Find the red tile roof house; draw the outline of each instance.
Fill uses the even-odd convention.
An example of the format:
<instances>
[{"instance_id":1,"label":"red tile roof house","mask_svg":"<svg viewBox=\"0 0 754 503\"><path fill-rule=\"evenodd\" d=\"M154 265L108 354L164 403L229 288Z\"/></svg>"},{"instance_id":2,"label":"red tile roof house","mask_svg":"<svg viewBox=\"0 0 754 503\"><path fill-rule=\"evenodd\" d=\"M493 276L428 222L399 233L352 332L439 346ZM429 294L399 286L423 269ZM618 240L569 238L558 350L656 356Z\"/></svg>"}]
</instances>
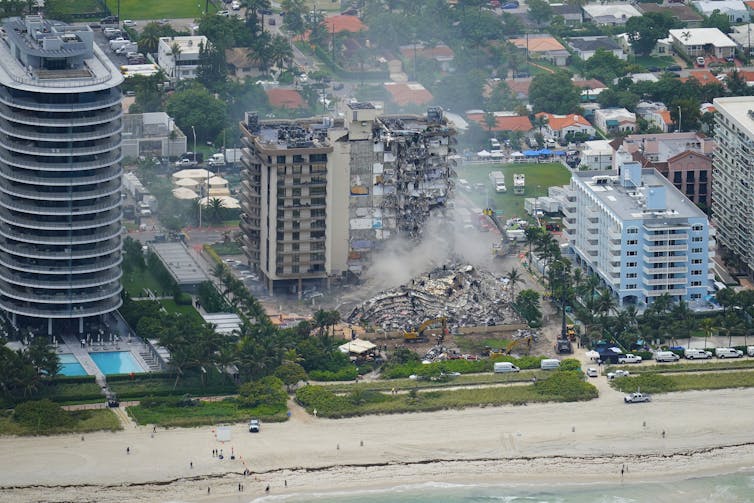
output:
<instances>
[{"instance_id":1,"label":"red tile roof house","mask_svg":"<svg viewBox=\"0 0 754 503\"><path fill-rule=\"evenodd\" d=\"M429 103L434 99L433 96L422 84L414 82L401 83L395 82L388 82L383 85L391 96L393 102L399 106L416 105L424 105Z\"/></svg>"},{"instance_id":2,"label":"red tile roof house","mask_svg":"<svg viewBox=\"0 0 754 503\"><path fill-rule=\"evenodd\" d=\"M272 88L265 91L271 106L275 108L298 109L303 108L307 108L306 102L298 91L291 89Z\"/></svg>"},{"instance_id":3,"label":"red tile roof house","mask_svg":"<svg viewBox=\"0 0 754 503\"><path fill-rule=\"evenodd\" d=\"M323 20L328 33L335 33L348 32L355 33L369 29L357 16L343 15L328 16Z\"/></svg>"},{"instance_id":4,"label":"red tile roof house","mask_svg":"<svg viewBox=\"0 0 754 503\"><path fill-rule=\"evenodd\" d=\"M558 139L563 139L569 132L578 133L584 133L590 137L596 134L595 128L582 116L577 114L557 115L544 112L541 112L535 115L538 117L543 116L547 118L547 124L543 129L543 136Z\"/></svg>"},{"instance_id":5,"label":"red tile roof house","mask_svg":"<svg viewBox=\"0 0 754 503\"><path fill-rule=\"evenodd\" d=\"M532 130L532 125L530 119L526 116L521 116L515 115L505 112L494 112L495 118L495 124L491 130L494 131L518 131L526 133ZM488 130L484 112L480 111L471 111L466 114L466 118L477 123L484 129Z\"/></svg>"}]
</instances>

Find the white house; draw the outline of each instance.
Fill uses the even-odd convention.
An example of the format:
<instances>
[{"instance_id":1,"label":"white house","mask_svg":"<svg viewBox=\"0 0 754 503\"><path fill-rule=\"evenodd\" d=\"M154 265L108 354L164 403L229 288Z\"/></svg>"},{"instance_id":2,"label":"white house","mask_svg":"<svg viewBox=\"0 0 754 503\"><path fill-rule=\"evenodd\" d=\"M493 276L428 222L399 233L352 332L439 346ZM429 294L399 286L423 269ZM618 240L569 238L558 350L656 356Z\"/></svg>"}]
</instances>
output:
<instances>
[{"instance_id":1,"label":"white house","mask_svg":"<svg viewBox=\"0 0 754 503\"><path fill-rule=\"evenodd\" d=\"M717 28L688 28L686 29L673 29L669 30L669 35L673 42L674 48L690 57L707 56L713 56L721 59L735 56L736 43Z\"/></svg>"},{"instance_id":2,"label":"white house","mask_svg":"<svg viewBox=\"0 0 754 503\"><path fill-rule=\"evenodd\" d=\"M595 126L605 132L633 132L636 127L636 115L624 108L608 108L596 110L594 116L594 120Z\"/></svg>"},{"instance_id":3,"label":"white house","mask_svg":"<svg viewBox=\"0 0 754 503\"><path fill-rule=\"evenodd\" d=\"M601 25L608 25L613 26L624 25L629 18L634 17L638 17L642 15L640 11L632 5L627 3L620 3L616 4L589 4L583 6L584 16L585 20L591 20L594 24Z\"/></svg>"},{"instance_id":4,"label":"white house","mask_svg":"<svg viewBox=\"0 0 754 503\"><path fill-rule=\"evenodd\" d=\"M748 9L742 0L698 0L691 3L699 12L705 16L710 16L716 10L723 14L727 15L730 23L748 23L750 19Z\"/></svg>"},{"instance_id":5,"label":"white house","mask_svg":"<svg viewBox=\"0 0 754 503\"><path fill-rule=\"evenodd\" d=\"M196 78L200 55L202 48L206 48L209 40L204 36L179 36L177 37L160 37L158 47L158 64L171 80L179 80L192 79Z\"/></svg>"},{"instance_id":6,"label":"white house","mask_svg":"<svg viewBox=\"0 0 754 503\"><path fill-rule=\"evenodd\" d=\"M672 126L672 122L669 111L663 103L655 102L639 102L636 107L636 114L640 117L644 119L650 124L655 126L665 133L669 132Z\"/></svg>"},{"instance_id":7,"label":"white house","mask_svg":"<svg viewBox=\"0 0 754 503\"><path fill-rule=\"evenodd\" d=\"M732 27L733 32L727 35L732 39L744 53L748 50L751 52L752 40L752 32L754 28L754 24L748 23L746 24Z\"/></svg>"},{"instance_id":8,"label":"white house","mask_svg":"<svg viewBox=\"0 0 754 503\"><path fill-rule=\"evenodd\" d=\"M595 55L597 51L601 49L611 53L620 59L626 60L627 56L618 42L607 36L589 36L585 37L571 37L566 40L569 46L579 58L585 61L589 59Z\"/></svg>"},{"instance_id":9,"label":"white house","mask_svg":"<svg viewBox=\"0 0 754 503\"><path fill-rule=\"evenodd\" d=\"M577 114L559 115L543 112L539 112L535 117L545 117L547 122L543 129L544 136L548 138L559 139L564 139L569 133L576 134L583 134L589 137L593 137L596 132L594 128L583 116Z\"/></svg>"},{"instance_id":10,"label":"white house","mask_svg":"<svg viewBox=\"0 0 754 503\"><path fill-rule=\"evenodd\" d=\"M613 158L613 148L607 140L595 140L584 142L581 154L581 160L580 169L599 170L608 170L612 168Z\"/></svg>"}]
</instances>

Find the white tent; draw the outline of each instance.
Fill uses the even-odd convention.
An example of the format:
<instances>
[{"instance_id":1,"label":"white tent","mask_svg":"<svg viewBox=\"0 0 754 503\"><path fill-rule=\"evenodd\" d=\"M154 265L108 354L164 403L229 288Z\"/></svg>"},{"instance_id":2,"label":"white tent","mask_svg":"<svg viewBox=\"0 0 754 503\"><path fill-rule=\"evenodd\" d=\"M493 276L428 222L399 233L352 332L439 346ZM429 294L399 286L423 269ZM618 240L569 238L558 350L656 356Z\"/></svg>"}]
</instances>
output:
<instances>
[{"instance_id":1,"label":"white tent","mask_svg":"<svg viewBox=\"0 0 754 503\"><path fill-rule=\"evenodd\" d=\"M518 151L517 151L510 153L510 157L525 157L524 154Z\"/></svg>"},{"instance_id":2,"label":"white tent","mask_svg":"<svg viewBox=\"0 0 754 503\"><path fill-rule=\"evenodd\" d=\"M477 156L480 157L490 157L491 155L491 153L490 152L486 150L482 150L482 151L477 152Z\"/></svg>"},{"instance_id":3,"label":"white tent","mask_svg":"<svg viewBox=\"0 0 754 503\"><path fill-rule=\"evenodd\" d=\"M226 196L218 196L216 197L206 197L202 198L199 202L203 207L207 207L209 204L209 200L214 199L218 199L222 201L222 207L229 209L235 209L240 208L240 204L238 200L232 197Z\"/></svg>"},{"instance_id":4,"label":"white tent","mask_svg":"<svg viewBox=\"0 0 754 503\"><path fill-rule=\"evenodd\" d=\"M228 181L223 178L219 176L215 176L211 178L210 178L208 182L210 187L227 187L228 185Z\"/></svg>"},{"instance_id":5,"label":"white tent","mask_svg":"<svg viewBox=\"0 0 754 503\"><path fill-rule=\"evenodd\" d=\"M175 179L186 178L190 178L199 181L204 181L213 176L214 176L214 173L209 171L202 168L198 168L194 169L186 169L178 171L171 176Z\"/></svg>"},{"instance_id":6,"label":"white tent","mask_svg":"<svg viewBox=\"0 0 754 503\"><path fill-rule=\"evenodd\" d=\"M349 354L350 353L357 354L361 355L377 347L376 345L368 341L359 339L358 338L339 346L339 350L343 353Z\"/></svg>"},{"instance_id":7,"label":"white tent","mask_svg":"<svg viewBox=\"0 0 754 503\"><path fill-rule=\"evenodd\" d=\"M177 199L186 200L193 200L199 198L199 195L194 191L188 188L184 187L178 187L172 191L173 196Z\"/></svg>"},{"instance_id":8,"label":"white tent","mask_svg":"<svg viewBox=\"0 0 754 503\"><path fill-rule=\"evenodd\" d=\"M490 153L490 155L492 158L496 158L500 159L504 157L504 154L502 153L503 152L498 150Z\"/></svg>"},{"instance_id":9,"label":"white tent","mask_svg":"<svg viewBox=\"0 0 754 503\"><path fill-rule=\"evenodd\" d=\"M179 178L174 181L174 182L176 186L181 187L187 187L189 188L199 186L200 182L192 178Z\"/></svg>"}]
</instances>

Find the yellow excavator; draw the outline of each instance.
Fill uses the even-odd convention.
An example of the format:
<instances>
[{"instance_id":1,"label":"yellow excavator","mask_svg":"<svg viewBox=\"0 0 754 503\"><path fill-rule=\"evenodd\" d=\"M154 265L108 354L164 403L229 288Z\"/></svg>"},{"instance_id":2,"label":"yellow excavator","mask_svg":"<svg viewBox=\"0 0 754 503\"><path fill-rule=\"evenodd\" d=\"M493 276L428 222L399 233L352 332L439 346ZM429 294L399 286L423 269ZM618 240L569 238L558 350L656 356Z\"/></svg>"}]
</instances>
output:
<instances>
[{"instance_id":1,"label":"yellow excavator","mask_svg":"<svg viewBox=\"0 0 754 503\"><path fill-rule=\"evenodd\" d=\"M425 332L430 327L440 324L442 330L440 336L443 338L447 331L447 321L445 317L441 317L439 318L431 319L424 322L417 328L414 330L410 330L404 331L404 342L422 342L427 340Z\"/></svg>"},{"instance_id":2,"label":"yellow excavator","mask_svg":"<svg viewBox=\"0 0 754 503\"><path fill-rule=\"evenodd\" d=\"M528 351L531 347L533 341L533 337L531 335L524 338L517 339L510 342L505 349L505 354L510 355L513 350L518 346L523 343L525 343Z\"/></svg>"}]
</instances>

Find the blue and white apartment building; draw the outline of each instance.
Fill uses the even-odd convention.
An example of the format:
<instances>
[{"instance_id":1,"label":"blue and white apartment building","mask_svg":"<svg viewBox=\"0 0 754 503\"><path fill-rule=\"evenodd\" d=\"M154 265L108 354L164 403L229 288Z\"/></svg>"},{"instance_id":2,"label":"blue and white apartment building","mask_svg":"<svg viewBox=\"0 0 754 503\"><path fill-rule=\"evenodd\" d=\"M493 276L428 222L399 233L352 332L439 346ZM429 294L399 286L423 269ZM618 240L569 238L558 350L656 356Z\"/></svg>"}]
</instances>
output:
<instances>
[{"instance_id":1,"label":"blue and white apartment building","mask_svg":"<svg viewBox=\"0 0 754 503\"><path fill-rule=\"evenodd\" d=\"M683 300L691 302L705 298L712 280L710 261L714 254L715 240L706 215L668 180L654 169L645 169L637 162L630 161L622 164L617 171L593 171L572 173L571 185L567 187L563 206L564 228L577 263L590 272L597 274L619 299L619 305L650 305L659 295L668 294L673 301Z\"/></svg>"}]
</instances>

